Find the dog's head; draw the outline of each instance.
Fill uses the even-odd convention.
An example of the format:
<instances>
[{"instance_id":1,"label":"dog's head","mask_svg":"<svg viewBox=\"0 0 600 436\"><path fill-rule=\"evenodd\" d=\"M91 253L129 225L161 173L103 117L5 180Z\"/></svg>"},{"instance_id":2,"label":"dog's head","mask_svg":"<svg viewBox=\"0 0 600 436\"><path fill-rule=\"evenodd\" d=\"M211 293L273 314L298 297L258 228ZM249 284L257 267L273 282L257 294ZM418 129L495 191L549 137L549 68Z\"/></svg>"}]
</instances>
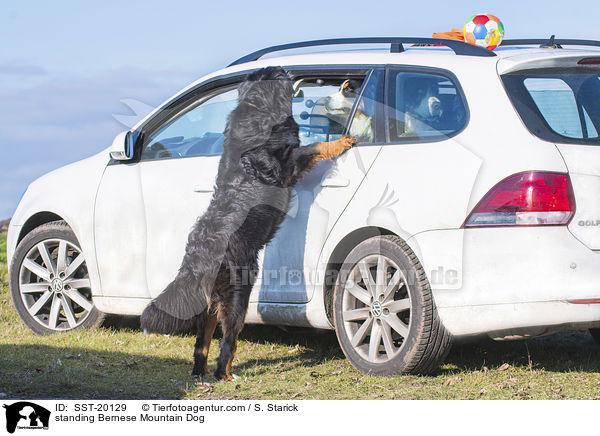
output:
<instances>
[{"instance_id":1,"label":"dog's head","mask_svg":"<svg viewBox=\"0 0 600 436\"><path fill-rule=\"evenodd\" d=\"M291 76L280 67L268 67L256 71L247 76L246 80L238 86L238 107L231 113L226 131L226 135L236 140L237 145L242 150L258 146L267 141L274 130L293 121L292 115L293 83Z\"/></svg>"},{"instance_id":2,"label":"dog's head","mask_svg":"<svg viewBox=\"0 0 600 436\"><path fill-rule=\"evenodd\" d=\"M324 104L326 111L331 114L349 112L352 108L357 97L362 83L360 80L350 79L344 81L340 87L337 93L327 98Z\"/></svg>"},{"instance_id":3,"label":"dog's head","mask_svg":"<svg viewBox=\"0 0 600 436\"><path fill-rule=\"evenodd\" d=\"M406 111L419 118L425 120L437 120L443 115L443 107L438 96L438 87L437 82L427 78L413 78L405 85L405 91Z\"/></svg>"},{"instance_id":4,"label":"dog's head","mask_svg":"<svg viewBox=\"0 0 600 436\"><path fill-rule=\"evenodd\" d=\"M265 116L279 122L292 114L293 82L291 76L282 67L268 67L256 71L250 74L242 84L238 88L239 95L238 99L240 107L244 108L250 111L260 111L261 115Z\"/></svg>"}]
</instances>

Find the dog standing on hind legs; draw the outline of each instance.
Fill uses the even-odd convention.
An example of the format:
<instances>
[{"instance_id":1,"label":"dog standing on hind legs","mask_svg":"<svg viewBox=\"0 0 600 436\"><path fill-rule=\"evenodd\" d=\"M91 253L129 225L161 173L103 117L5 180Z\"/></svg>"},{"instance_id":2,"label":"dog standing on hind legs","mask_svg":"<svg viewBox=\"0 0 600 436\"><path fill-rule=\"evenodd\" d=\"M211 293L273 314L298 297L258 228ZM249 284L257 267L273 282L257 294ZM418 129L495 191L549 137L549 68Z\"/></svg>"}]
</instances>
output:
<instances>
[{"instance_id":1,"label":"dog standing on hind legs","mask_svg":"<svg viewBox=\"0 0 600 436\"><path fill-rule=\"evenodd\" d=\"M145 309L141 318L142 329L149 332L168 333L190 330L195 326L197 330L192 374L198 376L208 375L207 360L210 344L216 325L220 322L223 335L215 375L217 379L232 380L231 368L238 336L243 327L250 294L256 276L258 252L272 239L288 210L292 188L302 175L319 161L336 157L354 144L354 138L345 136L337 140L300 147L298 126L292 116L293 81L281 67L269 67L254 72L238 87L238 106L230 113L224 134L225 138L212 200L206 212L198 219L189 235L184 257L177 276Z\"/></svg>"}]
</instances>

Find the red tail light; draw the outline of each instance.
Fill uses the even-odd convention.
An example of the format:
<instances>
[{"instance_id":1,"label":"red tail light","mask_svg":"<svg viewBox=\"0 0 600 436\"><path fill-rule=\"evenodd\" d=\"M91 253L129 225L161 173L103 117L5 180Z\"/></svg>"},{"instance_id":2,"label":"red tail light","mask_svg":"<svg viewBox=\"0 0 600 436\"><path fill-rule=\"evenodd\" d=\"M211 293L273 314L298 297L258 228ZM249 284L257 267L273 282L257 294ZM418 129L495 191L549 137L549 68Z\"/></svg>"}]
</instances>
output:
<instances>
[{"instance_id":1,"label":"red tail light","mask_svg":"<svg viewBox=\"0 0 600 436\"><path fill-rule=\"evenodd\" d=\"M567 225L574 215L575 203L572 186L568 174L536 171L515 174L501 181L490 190L477 205L464 223L463 227L542 225Z\"/></svg>"}]
</instances>

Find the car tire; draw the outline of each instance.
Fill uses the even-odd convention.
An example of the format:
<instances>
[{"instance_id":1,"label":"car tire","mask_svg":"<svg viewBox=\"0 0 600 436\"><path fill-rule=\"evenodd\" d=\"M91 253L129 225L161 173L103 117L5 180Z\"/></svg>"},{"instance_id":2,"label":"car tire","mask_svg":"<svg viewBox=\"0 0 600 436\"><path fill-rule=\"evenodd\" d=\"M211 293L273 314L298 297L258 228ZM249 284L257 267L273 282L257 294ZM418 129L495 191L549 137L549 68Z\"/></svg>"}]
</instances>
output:
<instances>
[{"instance_id":1,"label":"car tire","mask_svg":"<svg viewBox=\"0 0 600 436\"><path fill-rule=\"evenodd\" d=\"M344 353L353 366L361 372L374 375L409 374L427 374L437 370L452 346L452 337L442 324L437 312L428 280L419 260L407 244L401 238L391 235L372 237L360 243L348 254L341 268L334 290L334 324L339 343Z\"/></svg>"},{"instance_id":2,"label":"car tire","mask_svg":"<svg viewBox=\"0 0 600 436\"><path fill-rule=\"evenodd\" d=\"M94 306L92 299L92 291L86 264L76 236L64 221L56 221L39 226L26 235L17 247L10 268L10 291L13 305L24 324L36 334L41 335L81 328L95 327L101 323L105 315Z\"/></svg>"}]
</instances>

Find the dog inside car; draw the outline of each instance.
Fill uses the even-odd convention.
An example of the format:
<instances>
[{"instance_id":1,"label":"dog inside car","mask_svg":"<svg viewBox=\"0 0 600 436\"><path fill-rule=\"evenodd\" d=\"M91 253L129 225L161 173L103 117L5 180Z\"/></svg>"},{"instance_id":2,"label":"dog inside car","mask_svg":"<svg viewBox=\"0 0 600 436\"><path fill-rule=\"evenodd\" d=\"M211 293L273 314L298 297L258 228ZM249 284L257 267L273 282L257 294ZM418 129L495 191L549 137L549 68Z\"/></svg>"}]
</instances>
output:
<instances>
[{"instance_id":1,"label":"dog inside car","mask_svg":"<svg viewBox=\"0 0 600 436\"><path fill-rule=\"evenodd\" d=\"M405 111L405 124L404 136L418 136L419 132L435 130L438 126L444 112L443 106L439 96L439 87L436 81L429 78L416 77L407 80L404 89Z\"/></svg>"},{"instance_id":2,"label":"dog inside car","mask_svg":"<svg viewBox=\"0 0 600 436\"><path fill-rule=\"evenodd\" d=\"M355 79L348 79L341 84L337 93L326 98L324 102L324 110L327 117L333 120L344 124L350 115L362 85L363 81ZM372 117L364 112L364 102L361 101L355 111L353 119L350 126L349 135L356 138L358 142L373 142L373 132Z\"/></svg>"},{"instance_id":3,"label":"dog inside car","mask_svg":"<svg viewBox=\"0 0 600 436\"><path fill-rule=\"evenodd\" d=\"M322 142L300 147L299 127L292 116L293 83L290 75L280 67L268 67L250 74L238 89L238 105L229 116L224 134L223 153L221 157L213 196L206 212L198 219L189 235L182 263L177 275L164 291L147 306L141 317L141 325L144 331L162 333L188 331L195 327L197 333L192 374L202 376L208 374L207 361L210 344L216 325L220 321L223 336L220 345L220 353L214 374L217 379L232 380L231 368L238 336L243 327L251 290L256 276L258 254L275 235L288 210L294 184L319 161L334 158L353 145L355 139L347 135L330 142Z\"/></svg>"}]
</instances>

